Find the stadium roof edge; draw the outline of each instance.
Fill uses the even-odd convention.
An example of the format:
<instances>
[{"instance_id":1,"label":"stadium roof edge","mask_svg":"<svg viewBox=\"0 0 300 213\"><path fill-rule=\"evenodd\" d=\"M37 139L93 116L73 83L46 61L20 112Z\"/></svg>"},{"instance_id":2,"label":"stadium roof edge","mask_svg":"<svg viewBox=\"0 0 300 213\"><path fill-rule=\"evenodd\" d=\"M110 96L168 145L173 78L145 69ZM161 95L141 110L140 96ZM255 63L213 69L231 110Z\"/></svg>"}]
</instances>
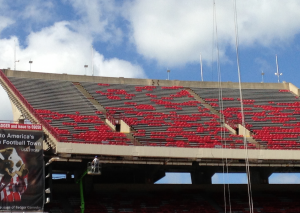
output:
<instances>
[{"instance_id":1,"label":"stadium roof edge","mask_svg":"<svg viewBox=\"0 0 300 213\"><path fill-rule=\"evenodd\" d=\"M219 83L215 82L203 81L205 82L197 81L190 81L170 80L148 79L127 78L121 77L118 78L114 77L87 76L83 75L58 74L50 73L35 72L25 71L15 71L6 69L2 69L3 73L8 77L29 78L34 79L55 80L59 80L77 82L89 82L115 84L139 85L160 86L176 86L209 88L219 88ZM290 83L242 83L242 88L245 89L290 89L291 86L297 90L299 89ZM236 82L222 82L222 88L231 88L235 89L239 88L239 84ZM298 95L298 91L296 92L292 91Z\"/></svg>"}]
</instances>

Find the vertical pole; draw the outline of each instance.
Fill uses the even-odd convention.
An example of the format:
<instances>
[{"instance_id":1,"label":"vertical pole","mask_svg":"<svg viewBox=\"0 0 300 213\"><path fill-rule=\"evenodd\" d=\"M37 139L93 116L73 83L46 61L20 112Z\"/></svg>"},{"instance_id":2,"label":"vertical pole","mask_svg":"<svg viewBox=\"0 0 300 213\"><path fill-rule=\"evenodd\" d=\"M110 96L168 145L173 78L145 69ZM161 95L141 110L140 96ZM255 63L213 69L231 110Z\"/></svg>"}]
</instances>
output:
<instances>
[{"instance_id":1,"label":"vertical pole","mask_svg":"<svg viewBox=\"0 0 300 213\"><path fill-rule=\"evenodd\" d=\"M93 57L94 53L93 49L93 45L92 44L91 49L92 53L91 51L91 58L92 56L91 60L91 64L92 68L91 66L92 70L92 76L94 76L94 70Z\"/></svg>"},{"instance_id":2,"label":"vertical pole","mask_svg":"<svg viewBox=\"0 0 300 213\"><path fill-rule=\"evenodd\" d=\"M201 81L203 81L203 70L202 61L202 57L200 53L200 63L201 77Z\"/></svg>"},{"instance_id":3,"label":"vertical pole","mask_svg":"<svg viewBox=\"0 0 300 213\"><path fill-rule=\"evenodd\" d=\"M276 61L277 73L278 79L278 83L280 83L280 77L279 74L280 76L279 72L278 61L277 53L276 55Z\"/></svg>"},{"instance_id":4,"label":"vertical pole","mask_svg":"<svg viewBox=\"0 0 300 213\"><path fill-rule=\"evenodd\" d=\"M16 70L16 43L14 39L14 70Z\"/></svg>"},{"instance_id":5,"label":"vertical pole","mask_svg":"<svg viewBox=\"0 0 300 213\"><path fill-rule=\"evenodd\" d=\"M33 62L32 60L31 62L31 58L29 62L30 66L30 72L31 70L31 65Z\"/></svg>"}]
</instances>

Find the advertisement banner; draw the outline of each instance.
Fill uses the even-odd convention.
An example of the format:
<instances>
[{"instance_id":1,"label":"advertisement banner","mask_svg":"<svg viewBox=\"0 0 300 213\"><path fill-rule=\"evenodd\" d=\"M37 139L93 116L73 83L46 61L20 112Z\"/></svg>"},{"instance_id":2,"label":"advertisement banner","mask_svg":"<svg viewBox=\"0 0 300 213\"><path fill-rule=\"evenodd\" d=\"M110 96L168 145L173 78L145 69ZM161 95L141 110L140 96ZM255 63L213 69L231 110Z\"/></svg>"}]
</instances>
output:
<instances>
[{"instance_id":1,"label":"advertisement banner","mask_svg":"<svg viewBox=\"0 0 300 213\"><path fill-rule=\"evenodd\" d=\"M43 152L43 131L28 131L5 129L0 129L0 201L1 199L0 207L0 211L5 211L9 212L18 211L31 211L42 210L43 206L44 195Z\"/></svg>"}]
</instances>

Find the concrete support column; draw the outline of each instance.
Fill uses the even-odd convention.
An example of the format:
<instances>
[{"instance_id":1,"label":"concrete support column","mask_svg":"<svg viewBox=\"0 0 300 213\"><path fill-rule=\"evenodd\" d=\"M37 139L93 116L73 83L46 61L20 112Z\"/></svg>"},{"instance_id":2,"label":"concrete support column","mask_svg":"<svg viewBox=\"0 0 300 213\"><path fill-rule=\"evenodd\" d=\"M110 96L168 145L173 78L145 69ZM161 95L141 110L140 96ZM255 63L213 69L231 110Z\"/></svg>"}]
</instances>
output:
<instances>
[{"instance_id":1,"label":"concrete support column","mask_svg":"<svg viewBox=\"0 0 300 213\"><path fill-rule=\"evenodd\" d=\"M251 184L269 184L269 178L272 173L273 173L273 169L271 168L250 168L250 176Z\"/></svg>"},{"instance_id":2,"label":"concrete support column","mask_svg":"<svg viewBox=\"0 0 300 213\"><path fill-rule=\"evenodd\" d=\"M192 184L212 184L212 177L215 173L215 171L210 167L198 166L200 165L196 162L194 162L193 165L193 171L191 173L191 178Z\"/></svg>"},{"instance_id":3,"label":"concrete support column","mask_svg":"<svg viewBox=\"0 0 300 213\"><path fill-rule=\"evenodd\" d=\"M148 184L152 184L164 177L165 177L165 171L159 166L148 166L147 170L146 168L145 177L145 183Z\"/></svg>"},{"instance_id":4,"label":"concrete support column","mask_svg":"<svg viewBox=\"0 0 300 213\"><path fill-rule=\"evenodd\" d=\"M71 174L69 170L66 174L66 179L67 181L71 181Z\"/></svg>"}]
</instances>

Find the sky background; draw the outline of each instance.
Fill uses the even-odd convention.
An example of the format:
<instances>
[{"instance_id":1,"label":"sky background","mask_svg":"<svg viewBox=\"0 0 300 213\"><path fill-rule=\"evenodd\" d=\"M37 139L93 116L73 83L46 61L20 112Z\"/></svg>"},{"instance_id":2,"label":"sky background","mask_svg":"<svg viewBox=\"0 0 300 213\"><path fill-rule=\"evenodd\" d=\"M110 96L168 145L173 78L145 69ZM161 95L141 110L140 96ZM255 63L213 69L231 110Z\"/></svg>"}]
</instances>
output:
<instances>
[{"instance_id":1,"label":"sky background","mask_svg":"<svg viewBox=\"0 0 300 213\"><path fill-rule=\"evenodd\" d=\"M9 68L14 69L14 49L16 49L16 69L26 71L30 70L29 61L33 61L31 71L54 73L83 74L92 75L92 61L94 69L94 75L101 76L161 79L167 79L167 70L170 69L170 80L188 80L197 81L201 80L200 69L200 54L203 61L203 75L205 81L217 81L217 46L219 50L219 61L222 81L238 82L235 46L235 31L233 0L215 0L215 7L212 0L191 0L187 1L171 0L109 0L66 0L56 1L34 0L28 1L18 0L12 1L0 0L0 68ZM242 82L262 82L261 71L265 73L264 82L277 82L275 56L278 55L279 71L283 74L280 80L290 82L299 87L300 43L300 0L251 0L247 1L237 1L237 17L239 45L239 56ZM0 120L12 120L11 106L6 93L0 87ZM170 182L172 178L184 182L182 178L186 174L173 174L165 178ZM294 175L289 181L300 181L300 176ZM278 180L288 176L277 176ZM221 181L222 177L217 176L216 180ZM243 180L239 176L236 181ZM83 65L88 65L86 71ZM92 47L94 51L92 60Z\"/></svg>"}]
</instances>

